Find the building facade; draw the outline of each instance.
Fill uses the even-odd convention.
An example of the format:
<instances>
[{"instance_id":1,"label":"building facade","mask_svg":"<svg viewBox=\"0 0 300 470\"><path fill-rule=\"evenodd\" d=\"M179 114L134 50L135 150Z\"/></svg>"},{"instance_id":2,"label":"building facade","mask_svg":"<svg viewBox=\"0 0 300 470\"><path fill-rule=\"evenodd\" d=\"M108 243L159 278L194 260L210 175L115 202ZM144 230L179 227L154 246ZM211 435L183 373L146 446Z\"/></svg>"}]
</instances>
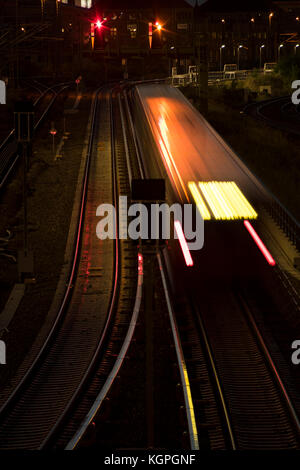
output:
<instances>
[{"instance_id":1,"label":"building facade","mask_svg":"<svg viewBox=\"0 0 300 470\"><path fill-rule=\"evenodd\" d=\"M204 33L206 37L208 66L210 70L218 70L223 67L224 63L231 63L238 64L240 69L246 69L263 66L264 62L277 62L282 55L294 53L295 47L300 40L299 34L300 18L300 1L289 2L283 1L274 2L253 0L241 2L234 0L223 1L217 0L209 0L200 6L195 8L195 31Z\"/></svg>"},{"instance_id":2,"label":"building facade","mask_svg":"<svg viewBox=\"0 0 300 470\"><path fill-rule=\"evenodd\" d=\"M263 66L264 62L277 62L284 54L300 54L300 1L236 0L207 0L194 7L184 0L151 0L146 4L138 0L3 0L0 21L3 34L0 44L0 74L13 76L60 75L74 76L90 61L104 65L106 78L119 78L128 75L130 79L151 76L165 76L171 73L172 67L177 66L177 73L185 73L190 65L207 64L209 70L220 70L225 63L238 64L240 70Z\"/></svg>"}]
</instances>

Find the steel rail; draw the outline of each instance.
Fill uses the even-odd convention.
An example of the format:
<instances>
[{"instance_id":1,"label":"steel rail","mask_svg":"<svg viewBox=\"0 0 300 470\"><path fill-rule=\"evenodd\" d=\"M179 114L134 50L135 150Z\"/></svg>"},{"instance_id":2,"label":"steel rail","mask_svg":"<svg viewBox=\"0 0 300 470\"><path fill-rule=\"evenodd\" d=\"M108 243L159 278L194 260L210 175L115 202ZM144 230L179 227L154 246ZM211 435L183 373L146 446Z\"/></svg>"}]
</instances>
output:
<instances>
[{"instance_id":1,"label":"steel rail","mask_svg":"<svg viewBox=\"0 0 300 470\"><path fill-rule=\"evenodd\" d=\"M289 413L294 426L299 439L300 437L300 421L291 399L283 382L280 377L280 375L270 353L270 352L266 344L254 318L245 300L242 296L239 296L244 312L248 319L255 336L256 340L260 347L266 362L269 366L272 372L274 380L282 396Z\"/></svg>"},{"instance_id":2,"label":"steel rail","mask_svg":"<svg viewBox=\"0 0 300 470\"><path fill-rule=\"evenodd\" d=\"M81 200L77 224L76 237L74 245L73 258L71 266L70 273L63 298L54 322L49 333L48 334L44 343L32 364L15 389L0 409L0 422L13 406L23 390L27 385L42 361L42 360L58 329L64 313L67 304L71 295L75 276L82 233L83 220L87 191L88 178L95 128L95 119L97 107L97 101L100 89L95 94L92 110L92 125L90 138L88 148L87 157L83 180L81 196Z\"/></svg>"},{"instance_id":3,"label":"steel rail","mask_svg":"<svg viewBox=\"0 0 300 470\"><path fill-rule=\"evenodd\" d=\"M65 448L65 450L74 450L86 432L88 428L99 411L102 404L109 392L115 380L126 357L128 349L131 343L136 326L140 310L142 297L143 279L143 257L139 252L138 257L138 279L137 288L133 313L126 336L119 354L112 369L96 399L93 405L76 432Z\"/></svg>"},{"instance_id":4,"label":"steel rail","mask_svg":"<svg viewBox=\"0 0 300 470\"><path fill-rule=\"evenodd\" d=\"M195 417L195 413L190 384L189 377L185 360L175 316L172 306L167 283L166 276L160 253L158 251L157 257L161 275L169 317L177 358L183 390L186 413L188 425L190 441L191 450L199 450L199 443L197 426Z\"/></svg>"},{"instance_id":5,"label":"steel rail","mask_svg":"<svg viewBox=\"0 0 300 470\"><path fill-rule=\"evenodd\" d=\"M211 347L210 346L208 338L201 316L200 316L199 311L197 318L200 329L208 356L211 368L214 378L218 392L219 397L222 408L222 410L226 424L228 434L231 447L232 451L237 449L234 435L232 425L230 419L230 414L227 406L222 387L221 382Z\"/></svg>"},{"instance_id":6,"label":"steel rail","mask_svg":"<svg viewBox=\"0 0 300 470\"><path fill-rule=\"evenodd\" d=\"M143 256L138 252L138 280L134 307L126 336L116 360L104 384L90 409L74 435L65 448L65 450L73 450L80 442L101 406L105 398L109 392L116 378L125 358L133 336L137 322L141 305L143 281ZM117 189L117 174L116 161L115 138L112 97L112 91L109 96L110 102L110 117L111 139L112 164L113 174L113 188L115 205L117 203L118 194ZM120 110L123 136L124 140L126 156L126 163L128 168L130 183L132 175L130 170L130 166L128 146L126 135L124 116L120 99L118 99ZM117 288L118 278L115 279L109 316L111 316L113 311L117 292ZM118 253L119 247L119 239L117 235L115 246L115 252ZM115 224L115 233L118 234L118 217L116 217ZM117 273L118 267L118 258L117 256L115 269Z\"/></svg>"},{"instance_id":7,"label":"steel rail","mask_svg":"<svg viewBox=\"0 0 300 470\"><path fill-rule=\"evenodd\" d=\"M50 109L53 105L58 95L65 89L70 85L66 84L59 84L52 87L47 88L37 99L34 103L36 107L39 102L49 91L53 91L54 95L52 99L44 111L42 115L34 126L34 130L36 131L47 114ZM13 152L9 158L10 160L14 154L15 158L11 162L0 182L0 189L2 188L6 181L9 175L13 169L19 158L18 152ZM15 133L15 129L12 129L7 136L0 145L0 152L5 150L5 148L8 144L9 140L12 139ZM55 92L54 88L59 86L63 87L59 91ZM4 161L5 165L8 164Z\"/></svg>"},{"instance_id":8,"label":"steel rail","mask_svg":"<svg viewBox=\"0 0 300 470\"><path fill-rule=\"evenodd\" d=\"M119 239L117 235L115 242L114 251L115 260L114 265L114 280L112 293L108 313L103 331L102 331L100 340L89 365L79 384L63 413L41 445L39 449L44 449L54 436L57 431L64 421L82 390L91 373L97 359L102 349L111 325L112 319L116 304L117 294L119 282ZM117 204L118 193L117 190L117 184L116 177L117 179L114 150L113 153L112 165L113 175L113 202ZM118 220L116 217L115 224L115 231L118 235ZM113 146L114 137L113 130L111 136L111 141ZM110 109L111 107L111 100L110 102Z\"/></svg>"}]
</instances>

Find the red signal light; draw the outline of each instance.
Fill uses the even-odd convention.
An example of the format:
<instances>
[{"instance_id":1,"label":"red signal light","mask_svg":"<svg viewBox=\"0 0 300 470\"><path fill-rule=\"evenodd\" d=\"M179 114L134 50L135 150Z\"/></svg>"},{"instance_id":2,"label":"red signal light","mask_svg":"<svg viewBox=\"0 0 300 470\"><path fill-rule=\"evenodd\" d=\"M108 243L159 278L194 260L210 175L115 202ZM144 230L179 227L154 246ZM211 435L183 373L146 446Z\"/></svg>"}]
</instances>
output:
<instances>
[{"instance_id":1,"label":"red signal light","mask_svg":"<svg viewBox=\"0 0 300 470\"><path fill-rule=\"evenodd\" d=\"M96 25L97 28L100 29L101 29L102 25L102 22L99 20L97 20Z\"/></svg>"}]
</instances>

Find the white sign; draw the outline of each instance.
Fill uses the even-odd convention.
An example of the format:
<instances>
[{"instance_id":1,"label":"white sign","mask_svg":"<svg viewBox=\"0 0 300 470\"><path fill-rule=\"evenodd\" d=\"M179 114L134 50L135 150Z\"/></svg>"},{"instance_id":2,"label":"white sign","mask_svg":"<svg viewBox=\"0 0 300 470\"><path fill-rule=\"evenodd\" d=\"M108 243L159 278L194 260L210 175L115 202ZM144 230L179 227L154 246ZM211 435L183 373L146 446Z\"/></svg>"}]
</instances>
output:
<instances>
[{"instance_id":1,"label":"white sign","mask_svg":"<svg viewBox=\"0 0 300 470\"><path fill-rule=\"evenodd\" d=\"M5 365L6 363L6 346L4 342L5 341L0 341L0 364Z\"/></svg>"},{"instance_id":2,"label":"white sign","mask_svg":"<svg viewBox=\"0 0 300 470\"><path fill-rule=\"evenodd\" d=\"M4 81L2 80L0 80L0 104L6 104L6 85Z\"/></svg>"}]
</instances>

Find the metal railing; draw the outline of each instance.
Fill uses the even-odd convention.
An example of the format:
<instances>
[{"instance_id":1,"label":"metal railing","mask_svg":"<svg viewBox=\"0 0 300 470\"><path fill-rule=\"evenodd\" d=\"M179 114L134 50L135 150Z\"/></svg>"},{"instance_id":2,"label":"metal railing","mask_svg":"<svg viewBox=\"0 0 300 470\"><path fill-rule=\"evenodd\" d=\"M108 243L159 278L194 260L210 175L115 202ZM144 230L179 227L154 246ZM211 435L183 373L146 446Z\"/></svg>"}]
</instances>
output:
<instances>
[{"instance_id":1,"label":"metal railing","mask_svg":"<svg viewBox=\"0 0 300 470\"><path fill-rule=\"evenodd\" d=\"M218 84L218 83L230 80L244 80L254 71L251 69L249 70L225 71L208 71L208 84ZM169 78L173 86L185 86L191 84L197 86L197 74L193 73L193 74L186 73L188 74L175 75ZM263 70L258 70L257 73L262 74L264 73Z\"/></svg>"},{"instance_id":2,"label":"metal railing","mask_svg":"<svg viewBox=\"0 0 300 470\"><path fill-rule=\"evenodd\" d=\"M268 212L273 219L278 225L289 239L296 249L300 252L300 224L289 212L277 199L273 194L269 202L265 207Z\"/></svg>"}]
</instances>

